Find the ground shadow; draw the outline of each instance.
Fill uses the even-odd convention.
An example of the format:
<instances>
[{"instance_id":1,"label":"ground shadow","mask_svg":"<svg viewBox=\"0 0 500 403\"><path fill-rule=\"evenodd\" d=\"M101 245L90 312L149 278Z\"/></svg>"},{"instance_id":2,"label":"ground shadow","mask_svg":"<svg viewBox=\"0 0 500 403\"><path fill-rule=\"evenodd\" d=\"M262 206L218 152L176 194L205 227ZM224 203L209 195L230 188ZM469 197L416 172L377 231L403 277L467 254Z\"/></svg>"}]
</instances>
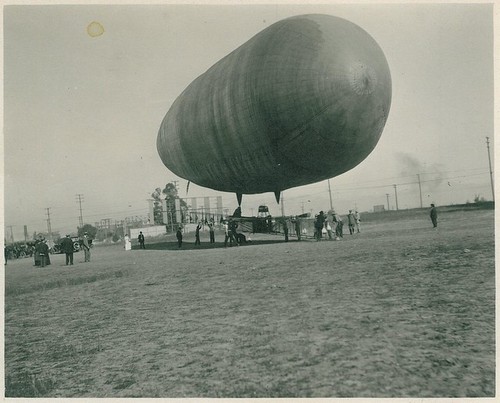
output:
<instances>
[{"instance_id":1,"label":"ground shadow","mask_svg":"<svg viewBox=\"0 0 500 403\"><path fill-rule=\"evenodd\" d=\"M225 249L224 242L214 242L216 243L203 242L199 245L195 245L193 241L183 241L181 249L178 247L178 243L175 241L167 242L161 242L157 243L147 244L145 251L150 250L195 250L218 249ZM248 241L242 244L238 247L248 247L262 245L282 243L285 243L284 239L278 239L274 240L271 239L267 240L256 240ZM140 250L139 246L132 246L132 250ZM226 248L232 247L236 247L236 245L230 246L229 242ZM297 242L297 240L291 240L288 242Z\"/></svg>"}]
</instances>

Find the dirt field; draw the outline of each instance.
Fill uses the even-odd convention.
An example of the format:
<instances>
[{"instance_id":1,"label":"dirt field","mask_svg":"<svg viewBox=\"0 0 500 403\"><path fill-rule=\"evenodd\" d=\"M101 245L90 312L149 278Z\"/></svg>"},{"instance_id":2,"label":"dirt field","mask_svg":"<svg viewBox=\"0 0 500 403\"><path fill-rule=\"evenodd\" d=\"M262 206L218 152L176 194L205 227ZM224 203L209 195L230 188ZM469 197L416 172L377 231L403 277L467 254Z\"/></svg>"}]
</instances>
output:
<instances>
[{"instance_id":1,"label":"dirt field","mask_svg":"<svg viewBox=\"0 0 500 403\"><path fill-rule=\"evenodd\" d=\"M92 262L84 264L82 253L75 254L75 266L64 266L64 255L52 255L52 266L35 268L31 259L10 261L5 269L5 344L6 396L83 397L493 397L495 393L495 311L494 212L486 211L440 213L438 230L433 229L426 212L371 223L363 222L362 232L338 241L283 242L281 237L255 235L253 244L224 249L219 233L216 248L208 248L208 235L204 234L202 248L194 248L194 235L187 236L184 249L178 251L174 242L146 246L146 250L125 251L119 246L93 248Z\"/></svg>"}]
</instances>

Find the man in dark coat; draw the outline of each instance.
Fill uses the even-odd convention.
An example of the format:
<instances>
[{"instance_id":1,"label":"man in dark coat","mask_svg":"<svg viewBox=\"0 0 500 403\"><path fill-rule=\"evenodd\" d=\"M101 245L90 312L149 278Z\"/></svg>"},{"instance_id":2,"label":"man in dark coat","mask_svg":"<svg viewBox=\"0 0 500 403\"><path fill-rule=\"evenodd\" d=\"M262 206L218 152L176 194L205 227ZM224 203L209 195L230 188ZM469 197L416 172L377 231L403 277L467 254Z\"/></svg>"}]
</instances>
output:
<instances>
[{"instance_id":1,"label":"man in dark coat","mask_svg":"<svg viewBox=\"0 0 500 403\"><path fill-rule=\"evenodd\" d=\"M295 222L295 230L298 242L299 241L301 240L301 227L299 219L296 219Z\"/></svg>"},{"instance_id":2,"label":"man in dark coat","mask_svg":"<svg viewBox=\"0 0 500 403\"><path fill-rule=\"evenodd\" d=\"M431 220L433 224L433 227L436 228L437 226L437 210L434 204L431 204L430 215Z\"/></svg>"},{"instance_id":3,"label":"man in dark coat","mask_svg":"<svg viewBox=\"0 0 500 403\"><path fill-rule=\"evenodd\" d=\"M215 243L215 234L214 223L212 222L210 223L209 224L209 229L210 243Z\"/></svg>"},{"instance_id":4,"label":"man in dark coat","mask_svg":"<svg viewBox=\"0 0 500 403\"><path fill-rule=\"evenodd\" d=\"M201 223L198 223L198 224L195 231L195 245L201 245L200 238L200 231L202 227Z\"/></svg>"},{"instance_id":5,"label":"man in dark coat","mask_svg":"<svg viewBox=\"0 0 500 403\"><path fill-rule=\"evenodd\" d=\"M289 232L288 227L286 219L284 222L283 220L283 229L285 238L285 242L288 242L289 241L289 237L288 236Z\"/></svg>"},{"instance_id":6,"label":"man in dark coat","mask_svg":"<svg viewBox=\"0 0 500 403\"><path fill-rule=\"evenodd\" d=\"M230 219L228 224L229 228L230 245L231 247L234 240L235 245L238 246L239 246L239 244L237 234L237 229L238 225L237 222L231 219Z\"/></svg>"},{"instance_id":7,"label":"man in dark coat","mask_svg":"<svg viewBox=\"0 0 500 403\"><path fill-rule=\"evenodd\" d=\"M61 244L61 249L64 254L65 252L66 258L66 265L71 264L69 265L73 265L73 253L74 251L73 242L69 235L66 235L66 237L62 239Z\"/></svg>"},{"instance_id":8,"label":"man in dark coat","mask_svg":"<svg viewBox=\"0 0 500 403\"><path fill-rule=\"evenodd\" d=\"M36 241L35 239L34 250L34 264L35 266L39 266L41 265L40 252L40 245L41 241L42 240L38 239Z\"/></svg>"},{"instance_id":9,"label":"man in dark coat","mask_svg":"<svg viewBox=\"0 0 500 403\"><path fill-rule=\"evenodd\" d=\"M182 232L180 226L177 230L176 235L178 243L178 247L181 248L182 244L183 234L182 236Z\"/></svg>"},{"instance_id":10,"label":"man in dark coat","mask_svg":"<svg viewBox=\"0 0 500 403\"><path fill-rule=\"evenodd\" d=\"M145 244L144 246L145 241L144 236L141 230L140 233L138 237L138 240L140 245L140 249L145 249Z\"/></svg>"},{"instance_id":11,"label":"man in dark coat","mask_svg":"<svg viewBox=\"0 0 500 403\"><path fill-rule=\"evenodd\" d=\"M41 267L45 267L46 265L50 265L49 250L49 248L46 242L47 241L43 241L38 244L40 260L40 265Z\"/></svg>"},{"instance_id":12,"label":"man in dark coat","mask_svg":"<svg viewBox=\"0 0 500 403\"><path fill-rule=\"evenodd\" d=\"M322 231L326 217L323 211L320 211L318 215L317 214L316 219L314 223L315 231L315 236L317 241L321 241L322 237Z\"/></svg>"}]
</instances>

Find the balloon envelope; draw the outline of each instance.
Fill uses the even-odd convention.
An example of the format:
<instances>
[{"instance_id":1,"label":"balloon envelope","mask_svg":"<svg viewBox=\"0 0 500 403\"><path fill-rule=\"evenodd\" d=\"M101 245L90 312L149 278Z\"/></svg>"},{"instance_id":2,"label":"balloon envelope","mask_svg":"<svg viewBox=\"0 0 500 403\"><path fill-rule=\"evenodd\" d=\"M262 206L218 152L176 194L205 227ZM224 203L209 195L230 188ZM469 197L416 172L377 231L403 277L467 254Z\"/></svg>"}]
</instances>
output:
<instances>
[{"instance_id":1,"label":"balloon envelope","mask_svg":"<svg viewBox=\"0 0 500 403\"><path fill-rule=\"evenodd\" d=\"M162 121L157 140L157 148L164 165L175 174L199 185L217 190L247 194L279 191L324 180L348 171L367 157L377 144L388 116L391 100L391 80L389 68L383 52L373 38L357 25L341 18L324 15L302 15L279 21L265 29L218 62L191 83L177 98Z\"/></svg>"}]
</instances>

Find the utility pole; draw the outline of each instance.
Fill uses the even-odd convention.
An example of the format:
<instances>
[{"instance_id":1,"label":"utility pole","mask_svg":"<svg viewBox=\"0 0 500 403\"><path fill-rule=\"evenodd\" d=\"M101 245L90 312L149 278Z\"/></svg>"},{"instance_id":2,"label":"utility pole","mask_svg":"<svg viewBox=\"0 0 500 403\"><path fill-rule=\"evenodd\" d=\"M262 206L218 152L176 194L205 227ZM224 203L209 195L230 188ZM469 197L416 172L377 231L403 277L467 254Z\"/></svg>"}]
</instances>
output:
<instances>
[{"instance_id":1,"label":"utility pole","mask_svg":"<svg viewBox=\"0 0 500 403\"><path fill-rule=\"evenodd\" d=\"M283 218L285 216L284 203L284 191L282 191L281 194L281 212Z\"/></svg>"},{"instance_id":2,"label":"utility pole","mask_svg":"<svg viewBox=\"0 0 500 403\"><path fill-rule=\"evenodd\" d=\"M396 210L399 210L398 207L397 190L397 185L395 184L393 184L395 195Z\"/></svg>"},{"instance_id":3,"label":"utility pole","mask_svg":"<svg viewBox=\"0 0 500 403\"><path fill-rule=\"evenodd\" d=\"M387 210L390 210L389 203L389 195L390 194L386 193L387 203Z\"/></svg>"},{"instance_id":4,"label":"utility pole","mask_svg":"<svg viewBox=\"0 0 500 403\"><path fill-rule=\"evenodd\" d=\"M420 174L417 174L418 182L419 186L420 202L420 208L422 208L423 207L422 198L421 181L420 178Z\"/></svg>"},{"instance_id":5,"label":"utility pole","mask_svg":"<svg viewBox=\"0 0 500 403\"><path fill-rule=\"evenodd\" d=\"M330 206L330 210L333 210L332 198L330 182L330 179L328 179L328 183L329 195Z\"/></svg>"},{"instance_id":6,"label":"utility pole","mask_svg":"<svg viewBox=\"0 0 500 403\"><path fill-rule=\"evenodd\" d=\"M80 213L79 220L80 228L83 227L83 223L82 206L82 201L84 201L83 198L83 194L77 194L76 197L77 197L77 201L79 204L79 209Z\"/></svg>"},{"instance_id":7,"label":"utility pole","mask_svg":"<svg viewBox=\"0 0 500 403\"><path fill-rule=\"evenodd\" d=\"M50 207L48 208L46 208L47 213L47 224L48 236L51 241L52 239L51 223L50 220Z\"/></svg>"},{"instance_id":8,"label":"utility pole","mask_svg":"<svg viewBox=\"0 0 500 403\"><path fill-rule=\"evenodd\" d=\"M495 201L494 189L493 176L491 162L490 150L489 143L489 137L486 137L486 141L488 154L489 166L490 178L493 201Z\"/></svg>"}]
</instances>

